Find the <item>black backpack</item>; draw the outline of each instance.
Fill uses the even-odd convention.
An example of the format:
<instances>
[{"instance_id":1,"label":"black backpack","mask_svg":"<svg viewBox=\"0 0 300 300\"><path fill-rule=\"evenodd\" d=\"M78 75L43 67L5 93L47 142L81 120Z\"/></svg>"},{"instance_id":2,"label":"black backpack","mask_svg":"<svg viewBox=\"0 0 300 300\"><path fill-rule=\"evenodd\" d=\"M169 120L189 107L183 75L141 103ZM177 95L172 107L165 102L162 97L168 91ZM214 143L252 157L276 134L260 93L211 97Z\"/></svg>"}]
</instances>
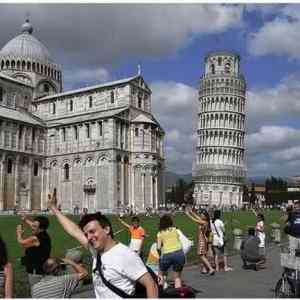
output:
<instances>
[{"instance_id":1,"label":"black backpack","mask_svg":"<svg viewBox=\"0 0 300 300\"><path fill-rule=\"evenodd\" d=\"M122 298L147 298L147 294L146 289L142 284L137 281L136 283L135 290L134 294L130 295L126 293L122 290L115 286L105 279L105 278L102 272L101 267L102 263L100 254L97 255L96 267L93 271L93 272L98 271L101 278L104 284L111 290L116 294ZM152 271L152 269L147 266L144 267L146 267L148 272L151 276L154 281L157 285L159 291L158 279L157 275Z\"/></svg>"}]
</instances>

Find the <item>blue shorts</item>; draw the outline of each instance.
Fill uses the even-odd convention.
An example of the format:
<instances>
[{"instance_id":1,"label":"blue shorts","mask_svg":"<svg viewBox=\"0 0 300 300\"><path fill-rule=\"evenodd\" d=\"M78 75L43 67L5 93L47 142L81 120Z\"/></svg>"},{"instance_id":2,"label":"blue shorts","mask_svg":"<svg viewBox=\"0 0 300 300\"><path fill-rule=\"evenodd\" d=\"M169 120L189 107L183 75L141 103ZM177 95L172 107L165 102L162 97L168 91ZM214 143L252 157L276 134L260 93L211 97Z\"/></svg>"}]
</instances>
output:
<instances>
[{"instance_id":1,"label":"blue shorts","mask_svg":"<svg viewBox=\"0 0 300 300\"><path fill-rule=\"evenodd\" d=\"M179 250L177 251L165 254L163 254L159 261L159 265L160 271L165 272L172 266L174 272L181 272L185 263L185 256L183 251L181 250Z\"/></svg>"}]
</instances>

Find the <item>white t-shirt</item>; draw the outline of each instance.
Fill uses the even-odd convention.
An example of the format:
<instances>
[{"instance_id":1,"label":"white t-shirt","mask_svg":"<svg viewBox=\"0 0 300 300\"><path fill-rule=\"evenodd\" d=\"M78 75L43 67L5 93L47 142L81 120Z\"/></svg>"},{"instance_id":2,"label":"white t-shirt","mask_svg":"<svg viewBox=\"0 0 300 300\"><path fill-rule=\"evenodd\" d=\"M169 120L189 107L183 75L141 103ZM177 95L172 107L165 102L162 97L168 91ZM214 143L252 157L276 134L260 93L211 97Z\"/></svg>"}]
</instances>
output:
<instances>
[{"instance_id":1,"label":"white t-shirt","mask_svg":"<svg viewBox=\"0 0 300 300\"><path fill-rule=\"evenodd\" d=\"M223 246L224 244L224 235L225 229L223 221L219 219L218 219L213 222L212 220L211 223L211 228L213 235L213 243L212 241L213 246Z\"/></svg>"},{"instance_id":2,"label":"white t-shirt","mask_svg":"<svg viewBox=\"0 0 300 300\"><path fill-rule=\"evenodd\" d=\"M140 257L126 246L120 243L118 243L108 251L102 254L101 258L102 264L102 273L105 279L115 286L122 290L128 294L132 294L134 291L136 281L148 271ZM103 283L100 275L99 275L97 271L93 273L93 282L96 298L121 298L113 292ZM96 266L97 257L95 249L91 248L90 251L93 257L93 271Z\"/></svg>"},{"instance_id":3,"label":"white t-shirt","mask_svg":"<svg viewBox=\"0 0 300 300\"><path fill-rule=\"evenodd\" d=\"M265 247L265 236L264 227L264 223L263 221L259 221L258 223L257 221L256 228L256 234L260 241L259 248L261 248ZM263 231L261 232L262 231L257 231L259 230L258 229Z\"/></svg>"}]
</instances>

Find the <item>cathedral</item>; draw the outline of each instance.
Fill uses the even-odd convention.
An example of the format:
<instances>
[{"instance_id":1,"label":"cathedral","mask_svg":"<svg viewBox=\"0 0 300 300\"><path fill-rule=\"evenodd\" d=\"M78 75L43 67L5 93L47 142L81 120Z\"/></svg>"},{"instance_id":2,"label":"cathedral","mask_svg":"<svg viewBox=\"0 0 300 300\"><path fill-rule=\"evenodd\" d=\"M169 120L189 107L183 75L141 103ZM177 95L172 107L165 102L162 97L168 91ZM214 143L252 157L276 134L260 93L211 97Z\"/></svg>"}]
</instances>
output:
<instances>
[{"instance_id":1,"label":"cathedral","mask_svg":"<svg viewBox=\"0 0 300 300\"><path fill-rule=\"evenodd\" d=\"M21 33L8 42L0 51L0 211L20 210L35 211L46 210L47 194L56 188L58 201L62 211L69 212L86 209L90 212L99 211L106 213L111 213L121 209L130 208L140 212L149 207L157 208L164 203L164 171L165 167L164 152L164 131L151 112L151 91L140 73L132 77L69 91L63 91L63 73L59 65L52 60L48 50L33 34L33 27L27 19L21 29Z\"/></svg>"}]
</instances>

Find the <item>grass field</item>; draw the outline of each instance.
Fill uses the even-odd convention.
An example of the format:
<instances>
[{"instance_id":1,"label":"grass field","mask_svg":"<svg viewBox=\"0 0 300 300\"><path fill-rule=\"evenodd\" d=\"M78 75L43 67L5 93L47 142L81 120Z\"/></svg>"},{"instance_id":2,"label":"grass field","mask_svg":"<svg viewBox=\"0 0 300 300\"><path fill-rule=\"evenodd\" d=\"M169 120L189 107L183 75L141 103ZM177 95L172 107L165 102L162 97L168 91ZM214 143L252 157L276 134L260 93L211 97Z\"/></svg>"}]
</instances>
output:
<instances>
[{"instance_id":1,"label":"grass field","mask_svg":"<svg viewBox=\"0 0 300 300\"><path fill-rule=\"evenodd\" d=\"M24 250L17 244L15 231L16 225L20 223L19 217L15 216L0 216L0 234L5 241L9 252L10 261L13 263L15 280L14 279L16 297L29 297L29 292L26 274L22 265L21 267L19 258L23 256ZM52 256L63 257L67 249L75 247L79 245L76 240L65 234L60 225L53 216L50 216L50 226L48 231L52 239ZM229 253L232 242L232 229L239 228L246 232L248 226L255 225L256 219L252 212L246 211L236 211L234 212L225 212L223 218L225 222L227 239L229 240ZM148 236L145 241L145 256L147 258L148 250L156 238L159 216L149 217L141 216L141 224L145 229ZM178 213L174 217L174 221L177 227L181 229L186 235L192 239L196 239L197 225L183 214ZM270 224L275 222L279 224L280 212L277 210L269 210L264 212L266 220L265 220L267 236L269 240L271 228ZM129 235L127 229L116 235L116 239L126 244L129 242ZM114 233L124 228L118 221L116 217L112 216L110 218L112 222ZM188 261L192 262L197 260L196 249L197 248L193 247L188 256ZM77 223L79 217L70 217ZM125 218L126 222L130 222L130 218Z\"/></svg>"}]
</instances>

